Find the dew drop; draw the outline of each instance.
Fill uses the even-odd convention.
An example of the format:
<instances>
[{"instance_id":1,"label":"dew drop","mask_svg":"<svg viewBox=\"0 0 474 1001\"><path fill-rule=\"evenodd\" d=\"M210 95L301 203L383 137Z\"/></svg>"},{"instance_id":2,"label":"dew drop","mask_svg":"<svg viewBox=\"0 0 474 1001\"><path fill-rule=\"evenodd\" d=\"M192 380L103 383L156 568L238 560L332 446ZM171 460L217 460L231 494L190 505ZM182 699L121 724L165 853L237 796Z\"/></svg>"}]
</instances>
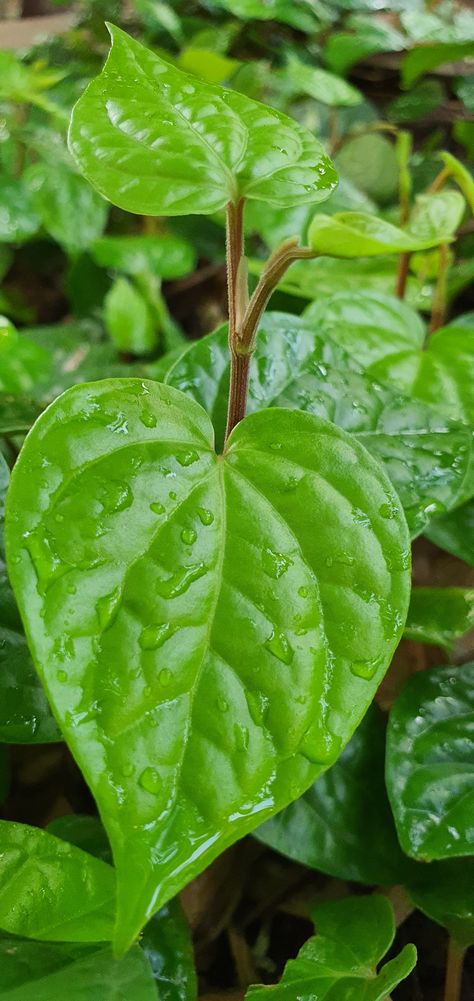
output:
<instances>
[{"instance_id":1,"label":"dew drop","mask_svg":"<svg viewBox=\"0 0 474 1001\"><path fill-rule=\"evenodd\" d=\"M125 763L122 767L121 771L122 771L123 776L127 778L132 776L134 772L134 768L133 764L129 763Z\"/></svg>"},{"instance_id":2,"label":"dew drop","mask_svg":"<svg viewBox=\"0 0 474 1001\"><path fill-rule=\"evenodd\" d=\"M191 528L184 528L181 533L181 539L185 545L192 545L196 541L197 535L196 531Z\"/></svg>"},{"instance_id":3,"label":"dew drop","mask_svg":"<svg viewBox=\"0 0 474 1001\"><path fill-rule=\"evenodd\" d=\"M188 450L181 452L176 455L177 460L181 466L186 467L194 463L199 459L199 455L195 449L188 449Z\"/></svg>"},{"instance_id":4,"label":"dew drop","mask_svg":"<svg viewBox=\"0 0 474 1001\"><path fill-rule=\"evenodd\" d=\"M309 588L305 586L301 586L298 589L298 595L304 598L307 598L309 594Z\"/></svg>"},{"instance_id":5,"label":"dew drop","mask_svg":"<svg viewBox=\"0 0 474 1001\"><path fill-rule=\"evenodd\" d=\"M234 727L234 733L235 743L237 751L243 752L247 750L249 745L249 732L248 728L237 723Z\"/></svg>"},{"instance_id":6,"label":"dew drop","mask_svg":"<svg viewBox=\"0 0 474 1001\"><path fill-rule=\"evenodd\" d=\"M351 671L355 676L364 680L370 680L373 678L380 663L380 659L376 659L369 661L355 661L351 663Z\"/></svg>"},{"instance_id":7,"label":"dew drop","mask_svg":"<svg viewBox=\"0 0 474 1001\"><path fill-rule=\"evenodd\" d=\"M61 669L57 671L56 675L58 682L63 683L67 682L67 673L65 670Z\"/></svg>"},{"instance_id":8,"label":"dew drop","mask_svg":"<svg viewBox=\"0 0 474 1001\"><path fill-rule=\"evenodd\" d=\"M294 652L285 634L274 629L269 637L264 644L265 648L284 664L289 665L292 661Z\"/></svg>"},{"instance_id":9,"label":"dew drop","mask_svg":"<svg viewBox=\"0 0 474 1001\"><path fill-rule=\"evenodd\" d=\"M380 516L386 519L390 519L394 517L396 512L393 506L389 503L385 503L380 506L379 511Z\"/></svg>"},{"instance_id":10,"label":"dew drop","mask_svg":"<svg viewBox=\"0 0 474 1001\"><path fill-rule=\"evenodd\" d=\"M159 580L156 585L157 590L161 597L166 598L174 598L181 595L186 592L192 583L207 573L208 567L203 562L182 568L166 580Z\"/></svg>"},{"instance_id":11,"label":"dew drop","mask_svg":"<svg viewBox=\"0 0 474 1001\"><path fill-rule=\"evenodd\" d=\"M150 505L150 509L153 513L158 514L162 514L166 511L164 505L159 502L152 502Z\"/></svg>"},{"instance_id":12,"label":"dew drop","mask_svg":"<svg viewBox=\"0 0 474 1001\"><path fill-rule=\"evenodd\" d=\"M282 442L274 442L270 443L270 449L273 451L277 451L281 450L282 446Z\"/></svg>"},{"instance_id":13,"label":"dew drop","mask_svg":"<svg viewBox=\"0 0 474 1001\"><path fill-rule=\"evenodd\" d=\"M161 786L161 780L159 774L156 769L149 766L143 770L138 780L141 787L148 792L155 795L159 793Z\"/></svg>"},{"instance_id":14,"label":"dew drop","mask_svg":"<svg viewBox=\"0 0 474 1001\"><path fill-rule=\"evenodd\" d=\"M197 512L198 516L201 522L204 526L208 526L212 524L214 520L214 516L211 511L202 507L198 507Z\"/></svg>"},{"instance_id":15,"label":"dew drop","mask_svg":"<svg viewBox=\"0 0 474 1001\"><path fill-rule=\"evenodd\" d=\"M262 564L264 572L269 576L275 579L280 578L288 569L292 565L293 561L282 553L276 552L268 548L263 550L262 557Z\"/></svg>"},{"instance_id":16,"label":"dew drop","mask_svg":"<svg viewBox=\"0 0 474 1001\"><path fill-rule=\"evenodd\" d=\"M177 498L177 493L174 491L170 491L169 494L170 499L172 500L176 500Z\"/></svg>"},{"instance_id":17,"label":"dew drop","mask_svg":"<svg viewBox=\"0 0 474 1001\"><path fill-rule=\"evenodd\" d=\"M217 707L220 712L225 713L227 712L229 708L229 704L227 700L222 696L218 696L217 701Z\"/></svg>"},{"instance_id":18,"label":"dew drop","mask_svg":"<svg viewBox=\"0 0 474 1001\"><path fill-rule=\"evenodd\" d=\"M117 615L120 607L121 595L121 589L118 587L98 600L96 606L96 613L98 618L99 626L102 631L111 626Z\"/></svg>"},{"instance_id":19,"label":"dew drop","mask_svg":"<svg viewBox=\"0 0 474 1001\"><path fill-rule=\"evenodd\" d=\"M163 668L159 673L158 677L160 684L164 687L168 686L172 679L172 671L168 668Z\"/></svg>"},{"instance_id":20,"label":"dew drop","mask_svg":"<svg viewBox=\"0 0 474 1001\"><path fill-rule=\"evenodd\" d=\"M150 411L144 410L140 416L140 420L143 425L148 428L152 428L156 427L157 423L157 416Z\"/></svg>"},{"instance_id":21,"label":"dew drop","mask_svg":"<svg viewBox=\"0 0 474 1001\"><path fill-rule=\"evenodd\" d=\"M139 645L144 650L153 650L162 646L173 634L174 630L169 622L164 624L154 625L150 625L143 630L139 638Z\"/></svg>"}]
</instances>

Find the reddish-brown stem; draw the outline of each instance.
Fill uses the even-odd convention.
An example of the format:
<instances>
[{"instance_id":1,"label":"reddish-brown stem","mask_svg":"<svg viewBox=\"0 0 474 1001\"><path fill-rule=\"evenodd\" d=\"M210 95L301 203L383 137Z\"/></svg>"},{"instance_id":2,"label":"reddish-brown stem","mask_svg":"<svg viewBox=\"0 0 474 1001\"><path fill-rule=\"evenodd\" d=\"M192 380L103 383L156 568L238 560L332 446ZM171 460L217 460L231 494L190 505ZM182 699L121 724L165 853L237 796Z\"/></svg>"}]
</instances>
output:
<instances>
[{"instance_id":1,"label":"reddish-brown stem","mask_svg":"<svg viewBox=\"0 0 474 1001\"><path fill-rule=\"evenodd\" d=\"M244 264L243 199L237 203L228 203L226 215L226 254L229 326L228 338L231 361L229 395L226 434L226 440L235 425L245 416L245 412L248 383L248 371L251 358L245 359L238 351L240 340L240 327L247 304L247 282Z\"/></svg>"},{"instance_id":2,"label":"reddish-brown stem","mask_svg":"<svg viewBox=\"0 0 474 1001\"><path fill-rule=\"evenodd\" d=\"M235 426L245 417L248 388L249 372L252 353L244 354L239 354L234 352L231 347L230 354L230 379L226 435L226 440Z\"/></svg>"},{"instance_id":3,"label":"reddish-brown stem","mask_svg":"<svg viewBox=\"0 0 474 1001\"><path fill-rule=\"evenodd\" d=\"M446 167L444 167L435 178L434 180L428 189L428 193L431 194L435 193L441 189L446 181L450 175L450 170Z\"/></svg>"},{"instance_id":4,"label":"reddish-brown stem","mask_svg":"<svg viewBox=\"0 0 474 1001\"><path fill-rule=\"evenodd\" d=\"M438 275L433 297L433 302L429 330L429 335L442 326L444 322L446 309L447 274L449 262L449 249L448 244L444 243L439 246L439 264Z\"/></svg>"},{"instance_id":5,"label":"reddish-brown stem","mask_svg":"<svg viewBox=\"0 0 474 1001\"><path fill-rule=\"evenodd\" d=\"M397 276L396 294L399 299L404 299L406 291L407 282L409 271L409 265L411 256L411 252L401 253L399 260Z\"/></svg>"},{"instance_id":6,"label":"reddish-brown stem","mask_svg":"<svg viewBox=\"0 0 474 1001\"><path fill-rule=\"evenodd\" d=\"M450 938L448 945L446 972L444 995L444 1001L459 1001L461 990L463 962L466 949Z\"/></svg>"},{"instance_id":7,"label":"reddish-brown stem","mask_svg":"<svg viewBox=\"0 0 474 1001\"><path fill-rule=\"evenodd\" d=\"M241 345L243 350L253 350L255 336L258 324L270 297L288 268L294 260L308 258L313 258L319 255L310 248L298 247L296 237L284 242L270 257L266 263L249 303L243 320L241 332Z\"/></svg>"}]
</instances>

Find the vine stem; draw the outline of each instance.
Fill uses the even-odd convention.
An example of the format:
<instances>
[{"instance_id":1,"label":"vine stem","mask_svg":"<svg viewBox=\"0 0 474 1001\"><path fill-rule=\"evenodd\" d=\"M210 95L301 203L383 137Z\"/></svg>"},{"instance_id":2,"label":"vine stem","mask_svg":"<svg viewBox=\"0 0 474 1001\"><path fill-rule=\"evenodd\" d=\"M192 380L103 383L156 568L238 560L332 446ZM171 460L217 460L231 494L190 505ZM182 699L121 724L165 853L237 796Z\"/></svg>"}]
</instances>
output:
<instances>
[{"instance_id":1,"label":"vine stem","mask_svg":"<svg viewBox=\"0 0 474 1001\"><path fill-rule=\"evenodd\" d=\"M449 263L449 249L448 244L444 243L439 245L439 266L438 275L433 297L433 302L429 330L429 334L435 332L444 323L446 308L447 274Z\"/></svg>"},{"instance_id":2,"label":"vine stem","mask_svg":"<svg viewBox=\"0 0 474 1001\"><path fill-rule=\"evenodd\" d=\"M229 397L225 443L233 429L245 416L251 358L255 347L255 341L258 325L268 300L291 263L297 259L317 257L317 253L306 247L299 247L297 237L286 240L271 255L267 261L254 291L249 301L246 260L244 254L243 219L243 200L227 206L226 251L229 325L230 376Z\"/></svg>"},{"instance_id":3,"label":"vine stem","mask_svg":"<svg viewBox=\"0 0 474 1001\"><path fill-rule=\"evenodd\" d=\"M464 956L466 949L450 938L448 944L446 973L444 993L444 1001L459 1001L460 997Z\"/></svg>"}]
</instances>

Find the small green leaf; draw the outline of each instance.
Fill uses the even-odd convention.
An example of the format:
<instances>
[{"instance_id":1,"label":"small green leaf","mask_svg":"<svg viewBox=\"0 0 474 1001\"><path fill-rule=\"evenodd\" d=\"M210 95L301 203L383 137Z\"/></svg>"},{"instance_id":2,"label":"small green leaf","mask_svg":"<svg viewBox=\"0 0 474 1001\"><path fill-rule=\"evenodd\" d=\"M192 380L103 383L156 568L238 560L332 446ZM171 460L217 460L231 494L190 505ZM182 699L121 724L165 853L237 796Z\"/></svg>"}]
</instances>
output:
<instances>
[{"instance_id":1,"label":"small green leaf","mask_svg":"<svg viewBox=\"0 0 474 1001\"><path fill-rule=\"evenodd\" d=\"M406 41L402 33L394 28L391 24L380 19L359 17L348 18L347 26L354 28L355 33L343 32L330 32L324 51L324 59L334 72L343 75L347 73L353 65L375 52L384 52L399 51L405 48Z\"/></svg>"},{"instance_id":2,"label":"small green leaf","mask_svg":"<svg viewBox=\"0 0 474 1001\"><path fill-rule=\"evenodd\" d=\"M474 40L467 41L427 44L413 48L402 60L401 71L402 85L407 88L411 87L420 77L443 64L468 58L474 54Z\"/></svg>"},{"instance_id":3,"label":"small green leaf","mask_svg":"<svg viewBox=\"0 0 474 1001\"><path fill-rule=\"evenodd\" d=\"M85 176L110 201L129 211L153 215L210 214L243 197L262 200L284 206L324 200L335 186L336 174L321 145L309 131L275 110L253 101L235 92L203 83L167 63L116 27L110 26L112 49L101 75L91 82L73 110L70 131L70 147Z\"/></svg>"},{"instance_id":4,"label":"small green leaf","mask_svg":"<svg viewBox=\"0 0 474 1001\"><path fill-rule=\"evenodd\" d=\"M359 104L362 100L362 94L357 89L340 77L328 71L303 62L295 57L290 57L285 72L285 76L293 89L295 93L303 93L322 103L332 107L343 106L353 106Z\"/></svg>"},{"instance_id":5,"label":"small green leaf","mask_svg":"<svg viewBox=\"0 0 474 1001\"><path fill-rule=\"evenodd\" d=\"M110 845L100 820L94 816L74 814L69 814L56 818L50 822L46 828L48 832L58 838L71 844L106 863L111 864L112 860Z\"/></svg>"},{"instance_id":6,"label":"small green leaf","mask_svg":"<svg viewBox=\"0 0 474 1001\"><path fill-rule=\"evenodd\" d=\"M355 257L410 252L427 249L452 240L452 231L451 224L454 213L441 212L438 218L428 207L435 196L424 196L431 201L425 204L425 210L418 213L419 231L407 228L403 230L375 216L360 212L350 212L340 213L330 216L320 213L315 215L309 227L308 235L309 243L316 252L336 257ZM462 196L456 197L464 204ZM451 196L456 196L456 192L449 192Z\"/></svg>"},{"instance_id":7,"label":"small green leaf","mask_svg":"<svg viewBox=\"0 0 474 1001\"><path fill-rule=\"evenodd\" d=\"M149 965L142 950L135 945L122 960L117 961L109 948L97 948L74 944L69 945L55 944L3 937L0 941L0 965L2 976L0 987L0 1001L62 1001L66 998L70 1001L145 1001L156 1001L156 990Z\"/></svg>"},{"instance_id":8,"label":"small green leaf","mask_svg":"<svg viewBox=\"0 0 474 1001\"><path fill-rule=\"evenodd\" d=\"M177 61L178 67L188 73L194 74L209 84L220 84L230 79L241 64L238 60L230 58L213 50L195 46L188 46L182 50Z\"/></svg>"},{"instance_id":9,"label":"small green leaf","mask_svg":"<svg viewBox=\"0 0 474 1001\"><path fill-rule=\"evenodd\" d=\"M474 179L470 171L453 155L446 151L440 153L439 156L450 173L459 186L472 212L474 213Z\"/></svg>"},{"instance_id":10,"label":"small green leaf","mask_svg":"<svg viewBox=\"0 0 474 1001\"><path fill-rule=\"evenodd\" d=\"M0 392L7 394L19 394L30 393L37 382L45 376L49 366L48 354L22 334L18 333L13 325L4 317L0 316Z\"/></svg>"},{"instance_id":11,"label":"small green leaf","mask_svg":"<svg viewBox=\"0 0 474 1001\"><path fill-rule=\"evenodd\" d=\"M433 644L450 649L454 643L474 626L474 589L458 587L435 588L429 587L417 587L412 590L409 611L405 627L405 637L418 642Z\"/></svg>"},{"instance_id":12,"label":"small green leaf","mask_svg":"<svg viewBox=\"0 0 474 1001\"><path fill-rule=\"evenodd\" d=\"M100 197L83 178L58 160L55 164L40 161L27 169L26 178L32 195L34 207L47 233L71 254L77 254L87 249L101 234L106 224L108 211L107 203Z\"/></svg>"},{"instance_id":13,"label":"small green leaf","mask_svg":"<svg viewBox=\"0 0 474 1001\"><path fill-rule=\"evenodd\" d=\"M386 793L384 776L385 726L381 712L374 705L369 710L356 732L336 763L316 781L305 794L256 830L257 839L296 861L340 879L368 884L390 885L403 881L404 858L400 850Z\"/></svg>"},{"instance_id":14,"label":"small green leaf","mask_svg":"<svg viewBox=\"0 0 474 1001\"><path fill-rule=\"evenodd\" d=\"M393 294L397 278L397 259L393 257L373 257L354 259L320 257L313 260L296 261L289 269L278 287L278 291L309 301L332 296L341 290L358 292L369 290L389 295ZM406 300L410 305L422 309L430 309L432 300L432 287L426 281L422 284L418 278L411 274L408 279ZM248 271L255 276L262 272L262 261L250 258Z\"/></svg>"},{"instance_id":15,"label":"small green leaf","mask_svg":"<svg viewBox=\"0 0 474 1001\"><path fill-rule=\"evenodd\" d=\"M47 941L84 942L103 941L111 938L115 907L115 875L111 867L40 829L7 821L0 821L0 927L9 933Z\"/></svg>"},{"instance_id":16,"label":"small green leaf","mask_svg":"<svg viewBox=\"0 0 474 1001\"><path fill-rule=\"evenodd\" d=\"M149 353L156 347L158 339L153 317L146 301L136 287L127 279L123 277L118 277L104 299L104 317L107 330L117 349L122 352L129 352L137 355Z\"/></svg>"},{"instance_id":17,"label":"small green leaf","mask_svg":"<svg viewBox=\"0 0 474 1001\"><path fill-rule=\"evenodd\" d=\"M387 760L386 769L387 787L401 845L407 854L423 861L474 854L472 816L474 805L474 770L472 762L472 746L468 736L474 714L474 664L466 664L461 667L441 667L418 673L411 678L391 711L387 737Z\"/></svg>"},{"instance_id":18,"label":"small green leaf","mask_svg":"<svg viewBox=\"0 0 474 1001\"><path fill-rule=\"evenodd\" d=\"M291 26L301 31L313 32L319 25L319 20L315 12L313 0L265 0L265 4L258 0L214 0L215 4L228 10L236 17L243 20L275 20Z\"/></svg>"},{"instance_id":19,"label":"small green leaf","mask_svg":"<svg viewBox=\"0 0 474 1001\"><path fill-rule=\"evenodd\" d=\"M262 320L251 365L248 408L251 412L272 406L309 411L334 422L358 437L385 467L401 499L413 535L420 533L435 514L461 503L470 477L473 444L470 430L447 420L433 409L379 384L372 375L361 370L358 363L324 333L315 333L312 321L284 314L267 313ZM216 432L218 444L222 443L225 425L229 366L226 328L221 326L218 331L172 356L168 364L166 358L148 368L150 374L192 395L210 413Z\"/></svg>"},{"instance_id":20,"label":"small green leaf","mask_svg":"<svg viewBox=\"0 0 474 1001\"><path fill-rule=\"evenodd\" d=\"M190 930L177 897L164 906L145 928L141 940L141 945L149 962L157 985L160 1001L196 1001L198 989Z\"/></svg>"},{"instance_id":21,"label":"small green leaf","mask_svg":"<svg viewBox=\"0 0 474 1001\"><path fill-rule=\"evenodd\" d=\"M409 349L422 349L425 337L425 327L417 312L408 304L394 296L368 289L360 291L338 291L330 297L316 300L304 312L305 321L312 325L319 336L328 336L343 347L349 354L353 354L361 365L368 366L392 353Z\"/></svg>"},{"instance_id":22,"label":"small green leaf","mask_svg":"<svg viewBox=\"0 0 474 1001\"><path fill-rule=\"evenodd\" d=\"M332 998L350 1001L386 1001L387 996L414 968L417 956L415 946L407 945L376 974L376 967L392 944L395 932L393 913L390 903L382 895L351 897L317 906L312 910L318 934L306 942L296 959L288 960L280 983L271 987L257 986L251 987L246 994L246 1001L264 1001L269 998L279 1001L291 1001L295 998L314 1001Z\"/></svg>"},{"instance_id":23,"label":"small green leaf","mask_svg":"<svg viewBox=\"0 0 474 1001\"><path fill-rule=\"evenodd\" d=\"M196 255L192 244L183 238L172 234L159 234L147 236L105 236L96 241L91 248L92 257L98 265L120 271L130 275L139 275L148 270L161 279L173 279L186 275L194 269L196 261Z\"/></svg>"},{"instance_id":24,"label":"small green leaf","mask_svg":"<svg viewBox=\"0 0 474 1001\"><path fill-rule=\"evenodd\" d=\"M0 177L0 243L21 243L29 239L39 230L40 220L33 203L33 199L26 183L21 179Z\"/></svg>"},{"instance_id":25,"label":"small green leaf","mask_svg":"<svg viewBox=\"0 0 474 1001\"><path fill-rule=\"evenodd\" d=\"M474 567L474 499L449 513L433 519L425 533L430 540L441 548Z\"/></svg>"},{"instance_id":26,"label":"small green leaf","mask_svg":"<svg viewBox=\"0 0 474 1001\"><path fill-rule=\"evenodd\" d=\"M384 205L391 202L396 196L398 186L399 172L395 146L383 134L371 132L349 139L345 142L335 159L336 168L341 175L351 182L360 190L379 203Z\"/></svg>"},{"instance_id":27,"label":"small green leaf","mask_svg":"<svg viewBox=\"0 0 474 1001\"><path fill-rule=\"evenodd\" d=\"M0 436L6 435L8 436L25 433L29 430L39 414L41 409L37 402L26 397L10 395L0 392Z\"/></svg>"},{"instance_id":28,"label":"small green leaf","mask_svg":"<svg viewBox=\"0 0 474 1001\"><path fill-rule=\"evenodd\" d=\"M9 567L37 667L69 744L97 800L111 843L120 879L116 948L127 948L145 921L221 851L303 792L335 759L366 711L400 637L409 597L409 539L399 500L381 468L354 438L316 416L276 408L248 416L234 431L222 460L214 454L212 422L199 405L170 387L137 380L108 380L71 389L43 413L30 433L14 469L7 508Z\"/></svg>"},{"instance_id":29,"label":"small green leaf","mask_svg":"<svg viewBox=\"0 0 474 1001\"><path fill-rule=\"evenodd\" d=\"M459 944L468 946L474 943L474 910L472 888L474 884L474 857L454 859L417 866L412 872L407 887L413 903L431 919L446 928L448 932Z\"/></svg>"}]
</instances>

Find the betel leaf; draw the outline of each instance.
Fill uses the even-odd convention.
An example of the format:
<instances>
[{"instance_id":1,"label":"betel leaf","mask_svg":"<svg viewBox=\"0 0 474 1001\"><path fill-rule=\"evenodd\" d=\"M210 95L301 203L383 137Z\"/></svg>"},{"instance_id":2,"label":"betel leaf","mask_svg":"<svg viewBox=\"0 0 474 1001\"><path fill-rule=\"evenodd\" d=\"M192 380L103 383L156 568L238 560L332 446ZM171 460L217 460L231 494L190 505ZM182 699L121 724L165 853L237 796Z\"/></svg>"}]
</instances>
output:
<instances>
[{"instance_id":1,"label":"betel leaf","mask_svg":"<svg viewBox=\"0 0 474 1001\"><path fill-rule=\"evenodd\" d=\"M419 642L433 644L450 649L456 640L474 627L474 588L452 587L417 587L412 590L409 610L404 633L406 638Z\"/></svg>"},{"instance_id":2,"label":"betel leaf","mask_svg":"<svg viewBox=\"0 0 474 1001\"><path fill-rule=\"evenodd\" d=\"M9 933L46 941L87 942L110 940L112 932L115 904L115 874L111 867L69 844L40 829L7 821L0 821L0 927Z\"/></svg>"},{"instance_id":3,"label":"betel leaf","mask_svg":"<svg viewBox=\"0 0 474 1001\"><path fill-rule=\"evenodd\" d=\"M126 278L121 276L116 279L104 300L104 319L107 330L118 351L131 353L138 355L149 353L156 347L158 339L155 322L148 304L138 289Z\"/></svg>"},{"instance_id":4,"label":"betel leaf","mask_svg":"<svg viewBox=\"0 0 474 1001\"><path fill-rule=\"evenodd\" d=\"M302 31L313 32L320 24L312 0L267 0L264 4L259 0L214 0L215 4L228 10L236 17L245 20L274 20L289 24Z\"/></svg>"},{"instance_id":5,"label":"betel leaf","mask_svg":"<svg viewBox=\"0 0 474 1001\"><path fill-rule=\"evenodd\" d=\"M450 174L459 186L472 212L474 213L474 177L465 165L451 153L445 151L438 154Z\"/></svg>"},{"instance_id":6,"label":"betel leaf","mask_svg":"<svg viewBox=\"0 0 474 1001\"><path fill-rule=\"evenodd\" d=\"M314 216L308 231L308 240L313 249L320 254L327 254L334 257L354 257L396 253L412 252L431 248L451 240L464 205L464 199L456 192L449 192L450 204L446 205L446 199L441 195L419 196L426 198L425 202L419 201L416 216L416 230L414 220L410 228L401 229L378 217L360 212L350 212L338 213L331 216L319 213ZM443 198L443 205L434 206L432 199Z\"/></svg>"},{"instance_id":7,"label":"betel leaf","mask_svg":"<svg viewBox=\"0 0 474 1001\"><path fill-rule=\"evenodd\" d=\"M114 958L110 948L35 942L13 937L2 937L0 941L0 962L1 972L0 1001L62 1001L66 998L70 1001L145 1001L156 1001L156 990L149 965L141 949L135 945L119 962Z\"/></svg>"},{"instance_id":8,"label":"betel leaf","mask_svg":"<svg viewBox=\"0 0 474 1001\"><path fill-rule=\"evenodd\" d=\"M150 964L158 990L160 1001L196 1001L198 989L190 930L178 899L178 897L165 905L145 927L141 940L141 945Z\"/></svg>"},{"instance_id":9,"label":"betel leaf","mask_svg":"<svg viewBox=\"0 0 474 1001\"><path fill-rule=\"evenodd\" d=\"M392 257L373 257L353 259L322 257L297 261L290 267L278 286L278 290L304 300L310 301L335 294L343 288L347 291L352 290L357 293L363 289L391 295L396 285L397 277L397 258ZM426 281L422 284L419 278L411 274L408 279L406 301L419 309L430 310L432 301L432 286ZM262 261L250 258L249 263L249 273L259 275L262 270Z\"/></svg>"},{"instance_id":10,"label":"betel leaf","mask_svg":"<svg viewBox=\"0 0 474 1001\"><path fill-rule=\"evenodd\" d=\"M73 110L69 138L71 150L85 176L110 201L129 211L153 215L210 214L243 197L257 199L284 206L324 200L334 187L337 179L334 169L322 146L309 131L277 111L230 90L206 84L170 65L116 27L110 26L112 49L101 75L91 82Z\"/></svg>"},{"instance_id":11,"label":"betel leaf","mask_svg":"<svg viewBox=\"0 0 474 1001\"><path fill-rule=\"evenodd\" d=\"M309 414L273 409L249 416L234 429L224 457L215 456L211 420L199 405L171 387L137 380L107 380L71 389L48 408L30 432L14 470L7 505L7 541L10 571L37 667L66 738L96 798L111 842L119 880L116 949L126 948L148 918L223 849L302 793L322 770L332 764L364 714L399 639L408 604L409 538L400 503L385 473L358 441L327 422Z\"/></svg>"},{"instance_id":12,"label":"betel leaf","mask_svg":"<svg viewBox=\"0 0 474 1001\"><path fill-rule=\"evenodd\" d=\"M474 944L474 906L472 890L474 883L474 857L451 859L417 866L411 872L407 888L415 906L436 922L445 927L456 942L463 946Z\"/></svg>"},{"instance_id":13,"label":"betel leaf","mask_svg":"<svg viewBox=\"0 0 474 1001\"><path fill-rule=\"evenodd\" d=\"M402 85L407 88L422 76L441 65L466 58L474 55L474 40L453 42L439 42L415 47L402 59L401 70Z\"/></svg>"},{"instance_id":14,"label":"betel leaf","mask_svg":"<svg viewBox=\"0 0 474 1001\"><path fill-rule=\"evenodd\" d=\"M148 271L164 279L174 279L185 275L193 270L196 262L196 255L192 244L180 236L172 234L159 234L155 235L129 236L105 236L96 241L90 249L94 261L100 266L114 269L133 276Z\"/></svg>"},{"instance_id":15,"label":"betel leaf","mask_svg":"<svg viewBox=\"0 0 474 1001\"><path fill-rule=\"evenodd\" d=\"M22 179L0 177L0 243L21 243L27 240L36 233L40 225L40 220L34 207L30 191Z\"/></svg>"},{"instance_id":16,"label":"betel leaf","mask_svg":"<svg viewBox=\"0 0 474 1001\"><path fill-rule=\"evenodd\" d=\"M472 426L474 419L474 386L472 375L474 360L474 325L461 327L454 323L439 329L431 335L424 350L408 350L389 353L371 366L370 370L375 377L395 384L404 392L426 402L441 412Z\"/></svg>"},{"instance_id":17,"label":"betel leaf","mask_svg":"<svg viewBox=\"0 0 474 1001\"><path fill-rule=\"evenodd\" d=\"M321 68L303 62L294 56L290 56L288 63L285 69L285 76L295 93L304 93L322 103L333 107L342 106L353 106L359 104L362 100L362 94L353 86L339 76Z\"/></svg>"},{"instance_id":18,"label":"betel leaf","mask_svg":"<svg viewBox=\"0 0 474 1001\"><path fill-rule=\"evenodd\" d=\"M434 519L430 524L425 534L436 545L469 564L474 566L474 498L453 511Z\"/></svg>"},{"instance_id":19,"label":"betel leaf","mask_svg":"<svg viewBox=\"0 0 474 1001\"><path fill-rule=\"evenodd\" d=\"M447 420L433 409L381 385L370 375L361 370L356 361L324 334L318 335L307 321L286 314L269 313L262 318L250 371L248 410L254 411L271 406L305 410L332 421L359 438L385 467L402 501L413 536L421 532L436 512L462 503L471 476L472 438L470 430ZM224 435L229 367L226 327L182 350L148 367L149 374L193 396L212 417L219 446Z\"/></svg>"},{"instance_id":20,"label":"betel leaf","mask_svg":"<svg viewBox=\"0 0 474 1001\"><path fill-rule=\"evenodd\" d=\"M445 242L453 237L462 220L466 205L465 200L459 192L451 190L446 190L438 192L416 195L415 203L411 211L407 230L417 239L436 239L438 243Z\"/></svg>"},{"instance_id":21,"label":"betel leaf","mask_svg":"<svg viewBox=\"0 0 474 1001\"><path fill-rule=\"evenodd\" d=\"M54 819L47 826L47 832L71 844L111 865L112 859L110 845L103 827L98 817L78 814L68 814Z\"/></svg>"},{"instance_id":22,"label":"betel leaf","mask_svg":"<svg viewBox=\"0 0 474 1001\"><path fill-rule=\"evenodd\" d=\"M39 414L41 409L37 402L24 396L17 397L0 392L0 436L6 435L9 436L24 433L29 430Z\"/></svg>"},{"instance_id":23,"label":"betel leaf","mask_svg":"<svg viewBox=\"0 0 474 1001\"><path fill-rule=\"evenodd\" d=\"M395 926L392 908L388 900L381 895L351 897L318 905L312 912L318 934L306 942L296 958L288 961L280 983L274 986L253 986L247 992L245 1001L263 1001L267 998L277 1001L291 1001L295 998L316 1001L342 998L346 1001L385 1001L388 995L414 968L417 956L415 946L407 945L377 973L377 966L392 944L395 934Z\"/></svg>"},{"instance_id":24,"label":"betel leaf","mask_svg":"<svg viewBox=\"0 0 474 1001\"><path fill-rule=\"evenodd\" d=\"M337 291L330 297L314 301L304 312L304 321L313 326L318 335L327 335L343 347L349 354L353 354L361 365L368 366L392 353L409 349L422 349L425 337L425 326L417 312L403 300L371 289L366 289L359 291Z\"/></svg>"},{"instance_id":25,"label":"betel leaf","mask_svg":"<svg viewBox=\"0 0 474 1001\"><path fill-rule=\"evenodd\" d=\"M26 337L20 335L12 324L4 317L0 316L0 392L8 394L22 394L31 392L36 382L44 378L49 366L49 360L46 351L34 344Z\"/></svg>"},{"instance_id":26,"label":"betel leaf","mask_svg":"<svg viewBox=\"0 0 474 1001\"><path fill-rule=\"evenodd\" d=\"M410 679L391 711L387 737L386 777L389 796L401 844L406 853L422 861L474 854L474 836L472 820L474 805L474 770L471 733L474 727L474 664L465 664L461 667L441 667L418 673Z\"/></svg>"},{"instance_id":27,"label":"betel leaf","mask_svg":"<svg viewBox=\"0 0 474 1001\"><path fill-rule=\"evenodd\" d=\"M347 139L335 158L336 168L341 175L351 182L360 190L377 202L384 205L391 202L396 196L398 187L399 171L395 147L386 137L377 132L364 134Z\"/></svg>"},{"instance_id":28,"label":"betel leaf","mask_svg":"<svg viewBox=\"0 0 474 1001\"><path fill-rule=\"evenodd\" d=\"M385 726L382 713L373 705L336 763L314 782L305 794L255 831L258 840L298 862L340 879L371 884L388 885L402 882L405 861L399 846L385 788L384 772Z\"/></svg>"},{"instance_id":29,"label":"betel leaf","mask_svg":"<svg viewBox=\"0 0 474 1001\"><path fill-rule=\"evenodd\" d=\"M38 162L27 169L26 178L33 200L33 204L45 230L70 254L77 254L87 249L101 234L106 224L108 212L108 205L80 175L59 160L54 163Z\"/></svg>"}]
</instances>

